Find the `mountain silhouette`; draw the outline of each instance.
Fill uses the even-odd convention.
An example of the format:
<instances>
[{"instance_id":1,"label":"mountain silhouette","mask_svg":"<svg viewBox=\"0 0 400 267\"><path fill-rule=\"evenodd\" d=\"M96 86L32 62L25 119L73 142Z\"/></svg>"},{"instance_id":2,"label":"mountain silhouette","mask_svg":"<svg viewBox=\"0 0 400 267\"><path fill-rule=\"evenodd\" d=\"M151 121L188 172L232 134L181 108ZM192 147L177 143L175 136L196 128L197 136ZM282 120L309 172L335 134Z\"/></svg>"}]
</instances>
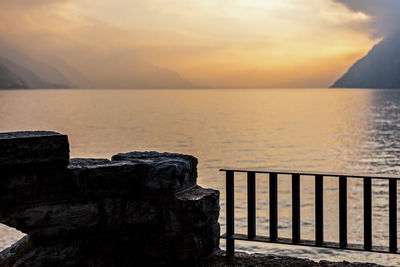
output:
<instances>
[{"instance_id":1,"label":"mountain silhouette","mask_svg":"<svg viewBox=\"0 0 400 267\"><path fill-rule=\"evenodd\" d=\"M12 72L5 66L1 63L0 64L0 89L24 89L28 88L28 87L22 79Z\"/></svg>"},{"instance_id":2,"label":"mountain silhouette","mask_svg":"<svg viewBox=\"0 0 400 267\"><path fill-rule=\"evenodd\" d=\"M367 55L359 60L340 78L330 87L332 88L373 88L382 89L386 88L395 89L400 89L400 32L397 33L385 38L371 49Z\"/></svg>"}]
</instances>

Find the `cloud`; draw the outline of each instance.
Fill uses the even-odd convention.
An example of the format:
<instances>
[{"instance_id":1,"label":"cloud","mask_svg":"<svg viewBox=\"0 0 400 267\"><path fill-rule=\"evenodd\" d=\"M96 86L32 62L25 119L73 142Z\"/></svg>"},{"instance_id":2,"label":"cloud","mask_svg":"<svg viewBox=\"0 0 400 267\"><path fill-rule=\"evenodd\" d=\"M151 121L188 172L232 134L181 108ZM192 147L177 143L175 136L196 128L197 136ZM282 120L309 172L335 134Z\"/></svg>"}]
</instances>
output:
<instances>
[{"instance_id":1,"label":"cloud","mask_svg":"<svg viewBox=\"0 0 400 267\"><path fill-rule=\"evenodd\" d=\"M29 10L39 9L44 7L49 8L63 4L73 1L74 0L27 0L9 1L5 0L0 2L0 8L1 6L4 11L4 9L8 10L12 9Z\"/></svg>"},{"instance_id":2,"label":"cloud","mask_svg":"<svg viewBox=\"0 0 400 267\"><path fill-rule=\"evenodd\" d=\"M79 15L73 12L75 6L72 0L20 0L11 2L0 2L0 56L9 57L15 61L19 61L9 53L11 47L32 57L49 63L63 69L63 65L69 65L78 70L77 74L81 73L89 80L92 87L101 88L190 88L195 86L170 68L157 66L140 55L135 48L136 35L131 32L94 18Z\"/></svg>"},{"instance_id":3,"label":"cloud","mask_svg":"<svg viewBox=\"0 0 400 267\"><path fill-rule=\"evenodd\" d=\"M400 0L340 0L334 0L346 6L350 9L357 12L362 12L371 16L372 16L372 20L368 24L366 29L367 29L375 36L383 37L391 34L394 32L399 30L400 26L400 18L399 14L400 10Z\"/></svg>"},{"instance_id":4,"label":"cloud","mask_svg":"<svg viewBox=\"0 0 400 267\"><path fill-rule=\"evenodd\" d=\"M365 29L370 19L364 12L333 0L205 0L201 1L195 0L114 0L28 0L0 1L0 39L6 40L11 46L22 50L31 56L52 62L58 57L76 68L98 86L105 85L109 86L118 82L125 84L143 79L163 82L168 73L178 79L180 75L173 75L164 69L174 70L194 83L220 87L259 87L284 86L301 86L330 84L333 77L344 71L343 64L350 64L344 55L359 55L366 52L375 43ZM324 69L321 65L333 63L334 68ZM299 76L307 76L307 82ZM341 61L336 64L332 57Z\"/></svg>"}]
</instances>

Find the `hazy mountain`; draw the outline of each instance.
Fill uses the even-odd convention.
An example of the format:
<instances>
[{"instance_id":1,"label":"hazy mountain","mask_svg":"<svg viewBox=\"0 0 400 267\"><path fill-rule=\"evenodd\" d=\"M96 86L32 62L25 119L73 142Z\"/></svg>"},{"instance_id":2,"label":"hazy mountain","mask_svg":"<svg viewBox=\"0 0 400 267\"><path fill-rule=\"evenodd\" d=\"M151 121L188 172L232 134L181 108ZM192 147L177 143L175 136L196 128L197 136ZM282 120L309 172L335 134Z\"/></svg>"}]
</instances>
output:
<instances>
[{"instance_id":1,"label":"hazy mountain","mask_svg":"<svg viewBox=\"0 0 400 267\"><path fill-rule=\"evenodd\" d=\"M28 87L23 80L12 72L6 67L1 63L0 64L0 89L24 89L28 88Z\"/></svg>"},{"instance_id":2,"label":"hazy mountain","mask_svg":"<svg viewBox=\"0 0 400 267\"><path fill-rule=\"evenodd\" d=\"M330 87L334 88L393 88L400 89L400 32L399 32L386 38L372 48L366 56L359 60L339 79Z\"/></svg>"},{"instance_id":3,"label":"hazy mountain","mask_svg":"<svg viewBox=\"0 0 400 267\"><path fill-rule=\"evenodd\" d=\"M40 61L34 58L14 48L5 41L0 39L0 63L4 66L22 81L29 88L109 88L114 89L127 88L141 88L145 89L154 88L197 88L202 87L192 83L184 78L177 72L168 68L158 66L129 51L110 51L107 55L103 56L88 53L83 57L79 57L72 61L79 70L66 62L58 55L45 54L35 55L36 57L40 57Z\"/></svg>"},{"instance_id":4,"label":"hazy mountain","mask_svg":"<svg viewBox=\"0 0 400 267\"><path fill-rule=\"evenodd\" d=\"M29 88L73 88L77 86L66 78L58 69L48 64L32 58L18 51L7 46L3 43L0 43L0 62L10 70L20 77L27 84Z\"/></svg>"},{"instance_id":5,"label":"hazy mountain","mask_svg":"<svg viewBox=\"0 0 400 267\"><path fill-rule=\"evenodd\" d=\"M53 88L68 88L71 86L64 84L60 84L47 81L40 77L29 69L17 64L10 60L2 57L0 57L0 62L4 68L8 70L8 75L12 74L14 77L18 77L18 79L22 81L26 88L33 89L37 89L44 88L42 89Z\"/></svg>"},{"instance_id":6,"label":"hazy mountain","mask_svg":"<svg viewBox=\"0 0 400 267\"><path fill-rule=\"evenodd\" d=\"M9 60L5 58L0 57L0 63L4 66L11 72L15 75L19 77L26 85L29 88L50 88L52 87L50 83L41 79L41 78L27 68L20 66Z\"/></svg>"},{"instance_id":7,"label":"hazy mountain","mask_svg":"<svg viewBox=\"0 0 400 267\"><path fill-rule=\"evenodd\" d=\"M84 75L75 68L67 63L61 59L57 57L52 56L52 60L53 61L49 62L52 66L58 67L56 68L70 81L75 85L75 88L93 88L92 82L87 79Z\"/></svg>"}]
</instances>

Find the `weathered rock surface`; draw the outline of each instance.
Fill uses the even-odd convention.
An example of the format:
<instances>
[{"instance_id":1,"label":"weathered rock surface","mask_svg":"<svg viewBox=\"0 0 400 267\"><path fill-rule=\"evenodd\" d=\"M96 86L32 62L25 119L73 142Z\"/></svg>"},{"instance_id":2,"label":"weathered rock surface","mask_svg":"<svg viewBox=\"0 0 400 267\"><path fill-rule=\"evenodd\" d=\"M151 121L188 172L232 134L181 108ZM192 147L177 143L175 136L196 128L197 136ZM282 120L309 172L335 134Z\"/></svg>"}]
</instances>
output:
<instances>
[{"instance_id":1,"label":"weathered rock surface","mask_svg":"<svg viewBox=\"0 0 400 267\"><path fill-rule=\"evenodd\" d=\"M197 159L190 155L150 152L134 152L113 156L112 161L105 159L71 159L68 164L59 164L69 158L68 137L53 132L22 132L0 134L0 147L9 153L16 151L11 157L1 151L0 158L1 173L0 182L0 222L20 230L29 235L12 247L0 253L0 266L130 266L144 262L151 264L181 264L194 263L205 256L212 254L219 246L219 192L211 189L204 189L196 185L197 171Z\"/></svg>"},{"instance_id":2,"label":"weathered rock surface","mask_svg":"<svg viewBox=\"0 0 400 267\"><path fill-rule=\"evenodd\" d=\"M236 252L234 257L230 258L226 258L224 251L219 251L212 256L198 264L199 267L214 266L219 267L242 266L250 266L254 267L263 266L278 267L285 266L312 267L316 266L337 267L384 267L373 263L352 263L344 261L343 262L339 262L321 261L317 262L307 259L296 258L292 257L272 255L256 254L249 254L240 252Z\"/></svg>"},{"instance_id":3,"label":"weathered rock surface","mask_svg":"<svg viewBox=\"0 0 400 267\"><path fill-rule=\"evenodd\" d=\"M106 159L71 159L69 165L65 168L54 168L54 166L47 167L41 165L40 168L33 168L30 163L28 172L25 168L18 168L14 169L8 168L1 171L0 186L0 207L12 207L24 205L31 205L38 202L49 201L60 201L87 198L99 198L109 196L123 195L138 196L140 192L140 182L137 173L137 168L134 164L125 161L117 162L112 162Z\"/></svg>"},{"instance_id":4,"label":"weathered rock surface","mask_svg":"<svg viewBox=\"0 0 400 267\"><path fill-rule=\"evenodd\" d=\"M69 145L67 136L55 132L47 131L24 131L22 132L16 132L0 133L0 167L23 164L27 164L60 163L67 164L69 159Z\"/></svg>"},{"instance_id":5,"label":"weathered rock surface","mask_svg":"<svg viewBox=\"0 0 400 267\"><path fill-rule=\"evenodd\" d=\"M112 162L106 159L71 159L70 163L68 166L68 176L78 185L81 197L100 197L120 195L130 195L131 197L136 196L141 193L140 182L140 168L134 164L128 161L116 161Z\"/></svg>"},{"instance_id":6,"label":"weathered rock surface","mask_svg":"<svg viewBox=\"0 0 400 267\"><path fill-rule=\"evenodd\" d=\"M217 223L219 215L219 192L215 190L209 189L204 189L198 186L194 187L181 193L176 194L176 198L179 206L186 217L181 220L185 222L189 225L198 228L204 227L206 225L211 225Z\"/></svg>"},{"instance_id":7,"label":"weathered rock surface","mask_svg":"<svg viewBox=\"0 0 400 267\"><path fill-rule=\"evenodd\" d=\"M143 190L148 191L166 191L164 190L172 191L195 185L197 178L197 160L194 156L171 153L145 152L132 152L128 153L123 153L112 156L112 161L129 161L135 164L140 168Z\"/></svg>"},{"instance_id":8,"label":"weathered rock surface","mask_svg":"<svg viewBox=\"0 0 400 267\"><path fill-rule=\"evenodd\" d=\"M100 222L100 213L98 203L92 202L87 203L80 203L42 204L29 207L25 207L0 210L0 222L15 228L23 232L38 238L38 237L42 238L46 237L51 238L56 238L75 233L80 233L95 232L99 226Z\"/></svg>"}]
</instances>

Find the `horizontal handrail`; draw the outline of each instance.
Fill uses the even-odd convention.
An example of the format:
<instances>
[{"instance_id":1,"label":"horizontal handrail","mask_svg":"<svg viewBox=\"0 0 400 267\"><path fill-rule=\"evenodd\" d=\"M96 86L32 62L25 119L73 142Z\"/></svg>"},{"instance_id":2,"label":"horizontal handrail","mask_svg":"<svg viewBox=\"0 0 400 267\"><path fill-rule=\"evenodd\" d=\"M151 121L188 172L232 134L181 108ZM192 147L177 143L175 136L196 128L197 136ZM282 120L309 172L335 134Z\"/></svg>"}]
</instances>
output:
<instances>
[{"instance_id":1,"label":"horizontal handrail","mask_svg":"<svg viewBox=\"0 0 400 267\"><path fill-rule=\"evenodd\" d=\"M305 171L287 170L267 169L269 170L253 168L255 169L227 168L222 168L218 171L224 172L229 171L246 173L250 172L257 173L262 173L267 174L272 173L288 175L299 174L297 175L312 176L319 175L329 177L335 177L344 176L348 178L361 178L384 179L393 179L400 180L400 176L382 174L378 175L374 174L352 174L331 172L317 171Z\"/></svg>"}]
</instances>

